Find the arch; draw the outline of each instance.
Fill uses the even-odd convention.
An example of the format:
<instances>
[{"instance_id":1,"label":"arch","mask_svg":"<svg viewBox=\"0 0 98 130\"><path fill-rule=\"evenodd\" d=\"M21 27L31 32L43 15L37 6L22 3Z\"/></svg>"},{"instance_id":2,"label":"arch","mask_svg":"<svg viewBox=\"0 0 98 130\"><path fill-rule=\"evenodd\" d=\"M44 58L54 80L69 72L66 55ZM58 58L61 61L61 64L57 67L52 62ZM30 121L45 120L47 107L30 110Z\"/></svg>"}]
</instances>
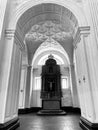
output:
<instances>
[{"instance_id":1,"label":"arch","mask_svg":"<svg viewBox=\"0 0 98 130\"><path fill-rule=\"evenodd\" d=\"M69 65L69 63L65 56L65 55L60 52L56 50L53 50L52 54L54 57L54 58L57 62L58 63L61 65L65 65L67 68ZM43 60L43 63L47 60L49 55L50 55L50 52L49 51L45 51L41 53L42 54L37 55L36 59L34 60L32 66L35 67L38 65L40 65L40 62L41 64ZM43 65L42 63L41 65Z\"/></svg>"},{"instance_id":2,"label":"arch","mask_svg":"<svg viewBox=\"0 0 98 130\"><path fill-rule=\"evenodd\" d=\"M51 3L55 4L60 5L68 9L73 13L76 18L78 22L79 26L87 26L88 24L84 14L83 13L76 3L77 2L70 1L72 2L65 0L67 1L63 0L59 0L61 1L55 0L50 0L49 2L46 0L41 1L43 0L36 1L38 0L33 1L31 0L27 2L25 2L18 7L15 11L14 13L14 17L12 17L11 22L9 26L10 29L16 29L16 26L21 16L29 9L39 4L50 3Z\"/></svg>"},{"instance_id":3,"label":"arch","mask_svg":"<svg viewBox=\"0 0 98 130\"><path fill-rule=\"evenodd\" d=\"M52 54L54 58L58 64L64 64L64 62L62 58L58 55L56 54ZM41 58L38 62L38 65L44 65L46 61L47 60L49 55L48 54L42 57Z\"/></svg>"},{"instance_id":4,"label":"arch","mask_svg":"<svg viewBox=\"0 0 98 130\"><path fill-rule=\"evenodd\" d=\"M78 5L75 4L77 3L70 1L72 2L65 0L67 1L63 0L59 0L61 1L55 0L50 0L49 2L46 0L42 0L44 1L40 0L39 1L37 0L29 0L28 2L24 2L24 4L20 5L15 11L13 14L14 14L14 15L11 20L8 27L10 30L14 30L22 34L20 29L19 31L18 28L20 18L21 20L21 15L22 17L24 13L25 15L25 12L37 5L45 3L50 3L59 5L64 7L70 11L75 17L78 22L78 26L87 26L88 23L87 22L85 16L82 11L78 6Z\"/></svg>"},{"instance_id":5,"label":"arch","mask_svg":"<svg viewBox=\"0 0 98 130\"><path fill-rule=\"evenodd\" d=\"M62 46L61 44L54 40L51 41L51 45L47 39L46 41L39 46L34 55L32 60L32 64L33 66L37 58L40 59L41 57L42 55L42 57L47 54L51 54L49 53L60 55L60 57L61 57L65 60L64 64L65 62L69 67L70 63L70 60L68 55L66 51Z\"/></svg>"}]
</instances>

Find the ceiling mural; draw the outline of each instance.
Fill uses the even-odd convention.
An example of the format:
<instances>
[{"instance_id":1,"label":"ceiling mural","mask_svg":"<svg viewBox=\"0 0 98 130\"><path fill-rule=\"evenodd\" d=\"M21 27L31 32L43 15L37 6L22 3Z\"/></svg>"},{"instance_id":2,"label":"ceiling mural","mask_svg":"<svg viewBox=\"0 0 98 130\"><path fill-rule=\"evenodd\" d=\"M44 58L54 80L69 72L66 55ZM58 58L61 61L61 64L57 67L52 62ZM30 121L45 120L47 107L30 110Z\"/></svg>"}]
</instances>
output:
<instances>
[{"instance_id":1,"label":"ceiling mural","mask_svg":"<svg viewBox=\"0 0 98 130\"><path fill-rule=\"evenodd\" d=\"M33 25L29 32L26 34L25 39L30 40L37 42L40 41L45 42L43 41L49 40L51 43L52 39L53 39L57 41L59 40L63 40L67 38L68 37L72 37L72 36L74 32L74 28L73 30L72 25L71 27L69 22L68 22L65 24L61 24L60 22L54 21L45 21L41 22L37 24Z\"/></svg>"}]
</instances>

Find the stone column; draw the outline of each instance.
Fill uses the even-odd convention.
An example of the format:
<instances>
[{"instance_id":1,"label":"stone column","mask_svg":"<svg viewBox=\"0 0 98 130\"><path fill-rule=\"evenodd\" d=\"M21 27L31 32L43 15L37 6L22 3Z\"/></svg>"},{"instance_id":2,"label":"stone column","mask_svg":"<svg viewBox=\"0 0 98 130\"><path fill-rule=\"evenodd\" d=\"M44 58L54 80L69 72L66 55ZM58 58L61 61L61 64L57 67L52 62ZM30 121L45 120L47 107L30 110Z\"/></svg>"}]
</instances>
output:
<instances>
[{"instance_id":1,"label":"stone column","mask_svg":"<svg viewBox=\"0 0 98 130\"><path fill-rule=\"evenodd\" d=\"M2 54L0 56L0 64L1 62L0 67L0 71L1 69L0 76L0 83L1 81L0 90L0 123L4 123L5 121L5 114L6 104L7 96L8 88L8 84L10 72L11 63L11 59L13 51L13 36L9 37L7 34L7 38L3 40L0 44L2 44L2 47L1 45L2 49L1 47L0 50L2 50ZM12 33L11 31L10 34Z\"/></svg>"},{"instance_id":2,"label":"stone column","mask_svg":"<svg viewBox=\"0 0 98 130\"><path fill-rule=\"evenodd\" d=\"M95 39L95 40L97 44L98 47L98 0L88 0L88 5L90 13L91 23L93 24L91 25L93 28L94 33L93 31Z\"/></svg>"},{"instance_id":3,"label":"stone column","mask_svg":"<svg viewBox=\"0 0 98 130\"><path fill-rule=\"evenodd\" d=\"M85 48L87 60L88 67L89 77L90 85L90 89L92 97L93 104L92 104L94 108L94 114L92 119L92 123L98 123L98 99L97 101L98 97L98 50L96 42L93 42L93 41L92 37L85 35L84 34L83 40Z\"/></svg>"},{"instance_id":4,"label":"stone column","mask_svg":"<svg viewBox=\"0 0 98 130\"><path fill-rule=\"evenodd\" d=\"M71 77L72 85L71 92L72 90L72 95L73 107L78 107L79 105L78 97L77 88L76 78L75 73L74 64L71 64L70 67Z\"/></svg>"},{"instance_id":5,"label":"stone column","mask_svg":"<svg viewBox=\"0 0 98 130\"><path fill-rule=\"evenodd\" d=\"M25 101L26 97L25 99L26 95L26 87L27 73L27 67L29 66L25 65L22 65L21 70L21 76L20 85L19 98L19 109L25 109Z\"/></svg>"},{"instance_id":6,"label":"stone column","mask_svg":"<svg viewBox=\"0 0 98 130\"><path fill-rule=\"evenodd\" d=\"M14 30L6 30L6 33L3 42L1 44L5 45L3 46L2 47L3 57L0 56L2 62L1 63L0 70L1 68L0 79L1 83L0 88L0 129L8 129L6 128L7 126L9 130L10 128L15 128L19 126L18 115L18 106L19 88L20 80L21 56L21 48L18 43L19 43L19 37L16 37L19 35L16 35ZM6 123L7 121L7 125Z\"/></svg>"},{"instance_id":7,"label":"stone column","mask_svg":"<svg viewBox=\"0 0 98 130\"><path fill-rule=\"evenodd\" d=\"M4 26L6 21L6 17L4 16L6 16L8 12L6 11L7 7L7 4L8 0L3 1L5 0L0 0L0 38L1 40L3 29L4 31Z\"/></svg>"},{"instance_id":8,"label":"stone column","mask_svg":"<svg viewBox=\"0 0 98 130\"><path fill-rule=\"evenodd\" d=\"M27 69L27 74L26 87L26 93L25 102L25 106L26 108L30 108L31 94L32 89L31 91L32 88L31 83L31 78L32 70L32 66L28 66Z\"/></svg>"}]
</instances>

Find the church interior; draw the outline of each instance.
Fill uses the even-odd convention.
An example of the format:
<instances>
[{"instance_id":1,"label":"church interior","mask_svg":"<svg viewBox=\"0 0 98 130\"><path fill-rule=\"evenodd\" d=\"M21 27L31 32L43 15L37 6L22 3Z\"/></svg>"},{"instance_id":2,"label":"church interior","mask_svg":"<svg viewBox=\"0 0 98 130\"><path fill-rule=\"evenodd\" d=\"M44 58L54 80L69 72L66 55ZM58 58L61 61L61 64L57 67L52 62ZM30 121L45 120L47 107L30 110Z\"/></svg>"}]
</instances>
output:
<instances>
[{"instance_id":1,"label":"church interior","mask_svg":"<svg viewBox=\"0 0 98 130\"><path fill-rule=\"evenodd\" d=\"M98 0L30 0L0 0L0 130L62 130L98 130L98 63L98 7Z\"/></svg>"}]
</instances>

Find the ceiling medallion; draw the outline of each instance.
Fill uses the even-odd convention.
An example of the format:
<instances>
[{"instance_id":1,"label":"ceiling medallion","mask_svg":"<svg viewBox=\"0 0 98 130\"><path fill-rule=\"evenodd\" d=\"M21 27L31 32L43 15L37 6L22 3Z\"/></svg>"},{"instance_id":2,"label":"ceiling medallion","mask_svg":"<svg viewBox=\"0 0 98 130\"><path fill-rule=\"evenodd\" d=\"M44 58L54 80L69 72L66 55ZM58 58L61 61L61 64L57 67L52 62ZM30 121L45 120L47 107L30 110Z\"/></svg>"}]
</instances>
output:
<instances>
[{"instance_id":1,"label":"ceiling medallion","mask_svg":"<svg viewBox=\"0 0 98 130\"><path fill-rule=\"evenodd\" d=\"M47 21L43 22L38 23L40 24L33 25L30 31L26 34L25 38L29 40L35 41L35 42L39 41L43 41L43 42L47 40L47 39L49 40L53 39L56 40L63 40L67 38L65 37L71 37L73 33L73 28L69 25L65 25L65 26L59 23L57 23L54 21Z\"/></svg>"}]
</instances>

